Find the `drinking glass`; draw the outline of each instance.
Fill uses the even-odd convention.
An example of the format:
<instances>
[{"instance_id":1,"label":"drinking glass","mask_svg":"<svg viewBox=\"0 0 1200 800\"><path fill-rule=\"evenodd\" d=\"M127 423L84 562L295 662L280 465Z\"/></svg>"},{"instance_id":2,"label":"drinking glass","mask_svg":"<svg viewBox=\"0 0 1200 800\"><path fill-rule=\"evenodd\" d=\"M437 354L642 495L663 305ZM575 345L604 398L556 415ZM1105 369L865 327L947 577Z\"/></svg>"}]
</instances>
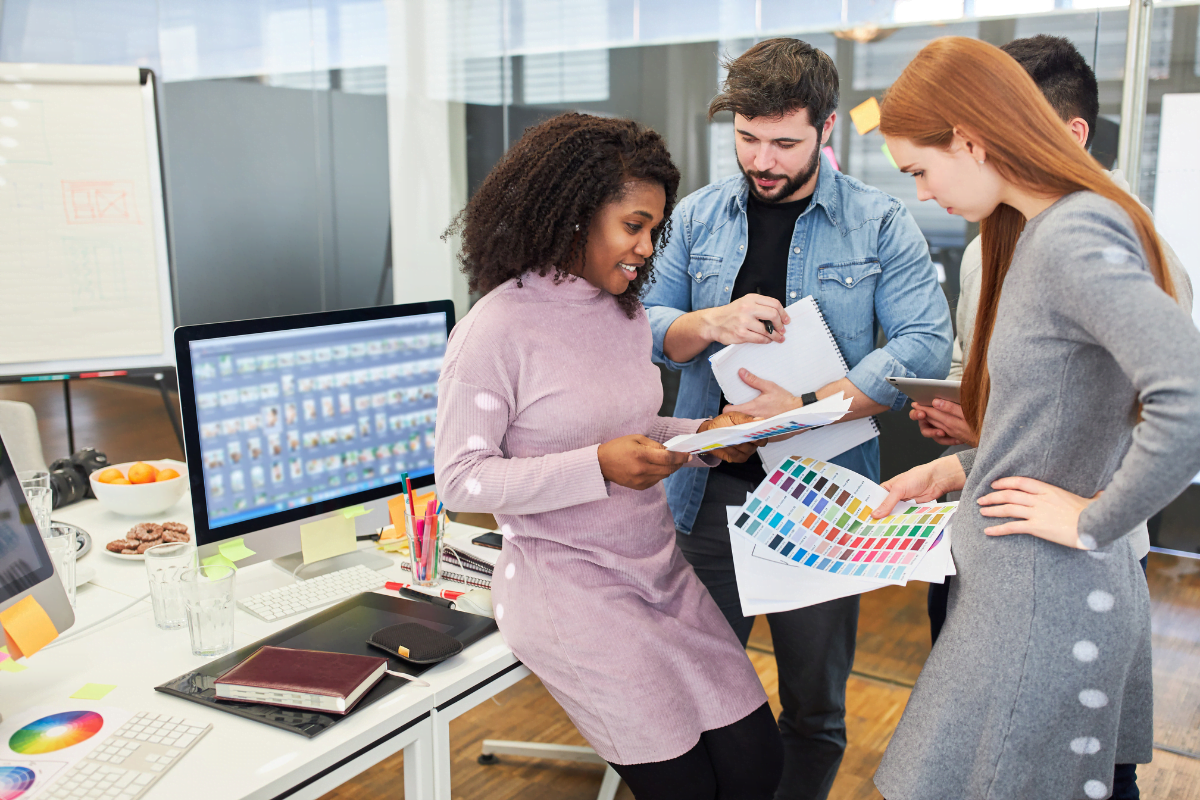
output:
<instances>
[{"instance_id":1,"label":"drinking glass","mask_svg":"<svg viewBox=\"0 0 1200 800\"><path fill-rule=\"evenodd\" d=\"M438 585L441 571L441 542L447 519L445 509L440 515L433 513L414 516L406 505L405 512L406 535L409 546L409 563L411 571L411 582L415 585L426 587Z\"/></svg>"},{"instance_id":2,"label":"drinking glass","mask_svg":"<svg viewBox=\"0 0 1200 800\"><path fill-rule=\"evenodd\" d=\"M196 549L189 543L162 543L148 548L145 553L145 564L150 587L155 623L160 629L169 630L182 628L188 623L180 578L185 571L196 567Z\"/></svg>"},{"instance_id":3,"label":"drinking glass","mask_svg":"<svg viewBox=\"0 0 1200 800\"><path fill-rule=\"evenodd\" d=\"M62 582L72 607L76 605L76 542L75 529L70 526L49 524L41 530L44 543L54 565L54 569Z\"/></svg>"},{"instance_id":4,"label":"drinking glass","mask_svg":"<svg viewBox=\"0 0 1200 800\"><path fill-rule=\"evenodd\" d=\"M234 645L234 587L235 571L232 567L220 565L202 565L184 571L180 578L193 655L209 657L222 655L231 651Z\"/></svg>"},{"instance_id":5,"label":"drinking glass","mask_svg":"<svg viewBox=\"0 0 1200 800\"><path fill-rule=\"evenodd\" d=\"M50 477L48 472L37 470L21 470L17 474L23 488L39 486L50 490Z\"/></svg>"},{"instance_id":6,"label":"drinking glass","mask_svg":"<svg viewBox=\"0 0 1200 800\"><path fill-rule=\"evenodd\" d=\"M45 538L50 527L51 506L52 502L51 489L38 486L33 486L28 488L23 487L29 508L34 520L43 536Z\"/></svg>"}]
</instances>

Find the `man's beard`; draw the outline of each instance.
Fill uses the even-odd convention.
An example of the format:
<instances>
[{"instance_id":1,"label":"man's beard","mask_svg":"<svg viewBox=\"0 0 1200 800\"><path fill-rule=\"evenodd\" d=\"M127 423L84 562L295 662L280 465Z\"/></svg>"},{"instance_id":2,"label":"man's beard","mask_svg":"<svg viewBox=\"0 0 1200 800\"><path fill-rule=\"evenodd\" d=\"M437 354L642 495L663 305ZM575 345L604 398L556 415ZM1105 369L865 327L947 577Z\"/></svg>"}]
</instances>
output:
<instances>
[{"instance_id":1,"label":"man's beard","mask_svg":"<svg viewBox=\"0 0 1200 800\"><path fill-rule=\"evenodd\" d=\"M821 149L819 145L814 148L813 155L808 164L798 173L794 176L779 175L774 173L751 171L742 167L740 159L736 159L739 168L746 180L750 191L755 198L765 203L777 203L782 202L797 191L808 182L817 171L819 165ZM765 197L753 178L785 180L781 189L771 197Z\"/></svg>"}]
</instances>

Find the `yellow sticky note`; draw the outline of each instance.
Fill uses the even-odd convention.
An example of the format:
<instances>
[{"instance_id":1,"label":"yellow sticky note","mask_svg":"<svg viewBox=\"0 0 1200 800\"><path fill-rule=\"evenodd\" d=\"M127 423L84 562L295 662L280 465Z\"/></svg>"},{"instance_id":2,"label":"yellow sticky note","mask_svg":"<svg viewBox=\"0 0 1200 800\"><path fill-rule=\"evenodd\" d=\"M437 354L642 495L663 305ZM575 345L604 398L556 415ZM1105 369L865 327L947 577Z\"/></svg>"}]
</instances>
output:
<instances>
[{"instance_id":1,"label":"yellow sticky note","mask_svg":"<svg viewBox=\"0 0 1200 800\"><path fill-rule=\"evenodd\" d=\"M857 131L861 135L865 134L879 126L881 113L879 103L875 97L871 97L851 110L849 113Z\"/></svg>"},{"instance_id":2,"label":"yellow sticky note","mask_svg":"<svg viewBox=\"0 0 1200 800\"><path fill-rule=\"evenodd\" d=\"M6 637L8 650L12 658L19 658L31 656L57 637L58 633L46 612L32 596L27 596L22 600L0 613L0 624L3 628Z\"/></svg>"},{"instance_id":3,"label":"yellow sticky note","mask_svg":"<svg viewBox=\"0 0 1200 800\"><path fill-rule=\"evenodd\" d=\"M891 166L898 169L898 165L890 153L886 143L881 146L881 149Z\"/></svg>"},{"instance_id":4,"label":"yellow sticky note","mask_svg":"<svg viewBox=\"0 0 1200 800\"><path fill-rule=\"evenodd\" d=\"M0 671L16 673L23 671L28 668L26 666L18 663L10 658L0 663Z\"/></svg>"},{"instance_id":5,"label":"yellow sticky note","mask_svg":"<svg viewBox=\"0 0 1200 800\"><path fill-rule=\"evenodd\" d=\"M239 538L220 544L218 548L220 554L230 561L235 562L246 558L255 555L255 552L246 547L242 538Z\"/></svg>"},{"instance_id":6,"label":"yellow sticky note","mask_svg":"<svg viewBox=\"0 0 1200 800\"><path fill-rule=\"evenodd\" d=\"M361 505L348 508L342 510L342 515L349 519L368 514L370 511Z\"/></svg>"},{"instance_id":7,"label":"yellow sticky note","mask_svg":"<svg viewBox=\"0 0 1200 800\"><path fill-rule=\"evenodd\" d=\"M88 683L71 695L71 699L96 700L101 700L117 687L115 685L111 685Z\"/></svg>"},{"instance_id":8,"label":"yellow sticky note","mask_svg":"<svg viewBox=\"0 0 1200 800\"><path fill-rule=\"evenodd\" d=\"M236 564L228 558L219 553L219 554L201 560L201 564L205 566L227 566L236 570Z\"/></svg>"},{"instance_id":9,"label":"yellow sticky note","mask_svg":"<svg viewBox=\"0 0 1200 800\"><path fill-rule=\"evenodd\" d=\"M300 526L303 564L308 564L357 550L354 521L339 514L335 514L334 517Z\"/></svg>"}]
</instances>

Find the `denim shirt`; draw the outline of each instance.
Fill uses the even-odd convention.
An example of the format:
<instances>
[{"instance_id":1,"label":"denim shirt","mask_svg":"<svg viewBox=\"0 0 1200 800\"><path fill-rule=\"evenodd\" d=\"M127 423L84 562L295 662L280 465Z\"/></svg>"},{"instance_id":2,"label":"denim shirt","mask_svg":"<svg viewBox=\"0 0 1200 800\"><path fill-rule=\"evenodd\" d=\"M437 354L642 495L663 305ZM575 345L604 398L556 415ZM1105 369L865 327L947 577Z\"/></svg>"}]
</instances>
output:
<instances>
[{"instance_id":1,"label":"denim shirt","mask_svg":"<svg viewBox=\"0 0 1200 800\"><path fill-rule=\"evenodd\" d=\"M952 345L952 328L948 306L922 233L901 201L834 170L823 155L813 199L796 223L787 270L787 305L810 294L814 297L850 369L848 379L872 400L898 411L908 399L886 381L889 376L941 379L949 373ZM747 183L741 174L700 189L682 200L672 214L669 240L656 256L653 281L643 299L653 333L652 359L682 372L675 417L702 418L718 415L720 391L707 358L724 346L715 342L690 361L676 363L664 355L663 344L668 327L683 313L728 304L747 247ZM707 469L678 470L665 483L677 530L690 534L707 483ZM831 460L879 482L878 439L873 439ZM876 349L877 331L885 334L888 344Z\"/></svg>"}]
</instances>

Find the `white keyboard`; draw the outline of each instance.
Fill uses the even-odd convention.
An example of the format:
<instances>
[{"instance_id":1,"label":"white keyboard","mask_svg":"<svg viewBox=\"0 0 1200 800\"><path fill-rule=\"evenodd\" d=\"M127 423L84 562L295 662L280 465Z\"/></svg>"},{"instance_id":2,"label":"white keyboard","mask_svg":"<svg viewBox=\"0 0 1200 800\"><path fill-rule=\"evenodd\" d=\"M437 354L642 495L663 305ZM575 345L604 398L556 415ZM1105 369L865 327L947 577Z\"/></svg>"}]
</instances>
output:
<instances>
[{"instance_id":1,"label":"white keyboard","mask_svg":"<svg viewBox=\"0 0 1200 800\"><path fill-rule=\"evenodd\" d=\"M247 597L238 601L238 605L245 611L267 622L272 622L369 591L383 587L387 580L379 573L360 564Z\"/></svg>"},{"instance_id":2,"label":"white keyboard","mask_svg":"<svg viewBox=\"0 0 1200 800\"><path fill-rule=\"evenodd\" d=\"M136 800L189 751L213 726L165 714L138 713L102 742L71 769L53 783L41 797L51 800L67 800L99 798L106 800Z\"/></svg>"}]
</instances>

